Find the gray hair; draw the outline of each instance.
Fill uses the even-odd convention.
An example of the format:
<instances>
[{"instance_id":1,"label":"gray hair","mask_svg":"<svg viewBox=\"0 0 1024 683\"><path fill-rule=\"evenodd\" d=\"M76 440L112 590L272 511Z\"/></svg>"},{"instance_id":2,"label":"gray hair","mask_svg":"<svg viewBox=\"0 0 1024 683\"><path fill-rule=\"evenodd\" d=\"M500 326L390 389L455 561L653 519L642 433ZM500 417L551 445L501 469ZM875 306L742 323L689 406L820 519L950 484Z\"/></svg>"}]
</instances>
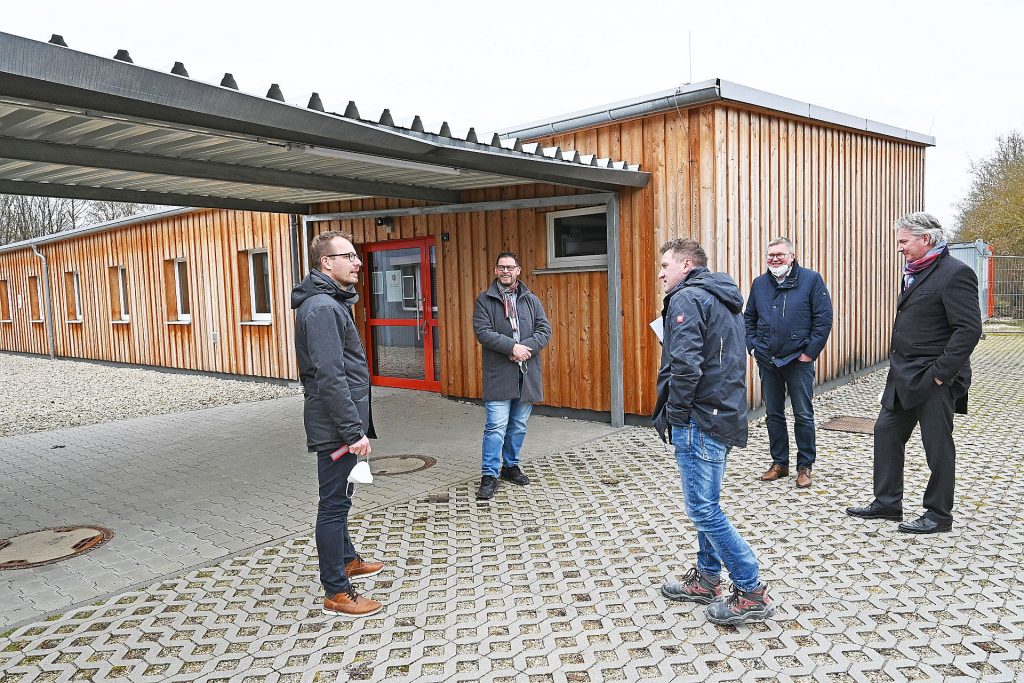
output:
<instances>
[{"instance_id":1,"label":"gray hair","mask_svg":"<svg viewBox=\"0 0 1024 683\"><path fill-rule=\"evenodd\" d=\"M895 230L906 230L915 236L927 236L930 245L934 246L947 239L947 232L941 225L937 218L926 212L913 212L900 217L895 224Z\"/></svg>"},{"instance_id":2,"label":"gray hair","mask_svg":"<svg viewBox=\"0 0 1024 683\"><path fill-rule=\"evenodd\" d=\"M781 244L785 245L789 253L795 253L794 245L792 241L788 238L784 237L776 237L768 242L767 248Z\"/></svg>"}]
</instances>

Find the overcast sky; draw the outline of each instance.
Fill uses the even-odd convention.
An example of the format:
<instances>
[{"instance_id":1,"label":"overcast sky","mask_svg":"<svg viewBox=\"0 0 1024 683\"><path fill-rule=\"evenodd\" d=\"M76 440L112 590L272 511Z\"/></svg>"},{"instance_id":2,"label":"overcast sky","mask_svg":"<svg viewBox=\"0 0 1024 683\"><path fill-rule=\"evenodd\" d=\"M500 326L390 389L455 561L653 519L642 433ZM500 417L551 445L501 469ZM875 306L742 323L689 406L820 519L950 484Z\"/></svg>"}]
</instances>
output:
<instances>
[{"instance_id":1,"label":"overcast sky","mask_svg":"<svg viewBox=\"0 0 1024 683\"><path fill-rule=\"evenodd\" d=\"M383 107L389 107L400 126L419 113L430 131L446 119L456 133L474 125L480 133L671 88L692 81L720 78L937 137L937 146L927 151L926 208L952 227L956 204L969 189L968 163L993 152L996 137L1024 127L1024 89L1021 85L1024 3L977 0L970 2L753 2L730 0L691 2L517 0L513 2L315 2L311 0L132 2L38 0L33 3L3 2L0 30L42 41L59 32L71 48L106 56L127 48L136 64L163 71L182 60L194 79L218 84L225 71L233 73L242 91L263 95L272 83L279 83L288 102L305 105L312 91L319 92L328 110L341 111L354 99L363 117L377 117ZM686 46L692 34L692 66Z\"/></svg>"}]
</instances>

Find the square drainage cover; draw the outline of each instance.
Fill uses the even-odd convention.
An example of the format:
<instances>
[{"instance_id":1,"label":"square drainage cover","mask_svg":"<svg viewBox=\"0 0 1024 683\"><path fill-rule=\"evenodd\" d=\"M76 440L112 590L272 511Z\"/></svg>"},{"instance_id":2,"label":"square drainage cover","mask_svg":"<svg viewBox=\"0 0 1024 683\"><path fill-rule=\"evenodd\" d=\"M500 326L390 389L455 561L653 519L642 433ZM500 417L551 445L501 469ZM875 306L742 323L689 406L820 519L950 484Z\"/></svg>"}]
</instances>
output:
<instances>
[{"instance_id":1,"label":"square drainage cover","mask_svg":"<svg viewBox=\"0 0 1024 683\"><path fill-rule=\"evenodd\" d=\"M864 434L873 434L875 422L875 418L869 418L850 416L837 416L826 422L821 425L822 429L848 432Z\"/></svg>"}]
</instances>

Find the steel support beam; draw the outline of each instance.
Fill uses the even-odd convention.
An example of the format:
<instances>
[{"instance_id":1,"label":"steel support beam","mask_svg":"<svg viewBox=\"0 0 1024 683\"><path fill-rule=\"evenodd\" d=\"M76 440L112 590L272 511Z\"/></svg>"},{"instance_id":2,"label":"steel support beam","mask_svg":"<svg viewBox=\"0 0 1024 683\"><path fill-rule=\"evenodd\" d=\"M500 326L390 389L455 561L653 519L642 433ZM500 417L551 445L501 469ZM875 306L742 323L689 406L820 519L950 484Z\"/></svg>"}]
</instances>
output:
<instances>
[{"instance_id":1,"label":"steel support beam","mask_svg":"<svg viewBox=\"0 0 1024 683\"><path fill-rule=\"evenodd\" d=\"M620 215L618 194L612 194L606 206L606 214L608 261L607 284L609 344L610 412L610 422L614 428L624 427L623 335L622 274L622 261L620 249Z\"/></svg>"},{"instance_id":2,"label":"steel support beam","mask_svg":"<svg viewBox=\"0 0 1024 683\"><path fill-rule=\"evenodd\" d=\"M0 194L28 195L90 200L110 201L159 205L230 209L279 213L291 213L304 214L309 212L309 205L233 198L227 198L196 195L81 186L6 180L0 180Z\"/></svg>"},{"instance_id":3,"label":"steel support beam","mask_svg":"<svg viewBox=\"0 0 1024 683\"><path fill-rule=\"evenodd\" d=\"M598 193L594 194L562 195L551 197L533 198L424 207L415 207L305 215L305 220L309 222L385 217L456 214L461 213L538 208L546 208L558 206L594 206L607 204L614 195L610 193Z\"/></svg>"},{"instance_id":4,"label":"steel support beam","mask_svg":"<svg viewBox=\"0 0 1024 683\"><path fill-rule=\"evenodd\" d=\"M109 169L163 176L172 176L265 186L447 203L458 202L459 191L277 170L217 162L84 147L48 142L0 137L0 157L8 159L80 167Z\"/></svg>"}]
</instances>

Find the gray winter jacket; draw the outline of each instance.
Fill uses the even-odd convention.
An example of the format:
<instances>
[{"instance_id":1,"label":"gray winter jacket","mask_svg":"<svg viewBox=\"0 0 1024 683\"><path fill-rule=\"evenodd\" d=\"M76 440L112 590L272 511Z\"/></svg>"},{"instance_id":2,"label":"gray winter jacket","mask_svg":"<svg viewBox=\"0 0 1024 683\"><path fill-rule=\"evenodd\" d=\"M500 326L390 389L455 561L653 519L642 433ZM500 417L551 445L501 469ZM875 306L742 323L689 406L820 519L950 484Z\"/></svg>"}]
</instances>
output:
<instances>
[{"instance_id":1,"label":"gray winter jacket","mask_svg":"<svg viewBox=\"0 0 1024 683\"><path fill-rule=\"evenodd\" d=\"M296 310L295 343L300 378L304 391L304 422L309 452L315 452L357 443L364 435L375 439L370 403L370 382L366 356L349 307L359 301L356 292L342 289L331 279L316 269L292 290L291 307Z\"/></svg>"},{"instance_id":2,"label":"gray winter jacket","mask_svg":"<svg viewBox=\"0 0 1024 683\"><path fill-rule=\"evenodd\" d=\"M735 283L729 275L698 267L664 297L663 317L664 335L661 366L658 377L658 396L652 420L662 439L670 443L672 426L686 426L691 418L700 429L728 446L744 447L747 442L748 401L745 382L747 365L744 322L741 314L743 299Z\"/></svg>"},{"instance_id":3,"label":"gray winter jacket","mask_svg":"<svg viewBox=\"0 0 1024 683\"><path fill-rule=\"evenodd\" d=\"M488 289L477 296L473 318L474 333L482 346L482 381L484 401L513 400L535 403L543 400L542 364L540 350L546 346L550 338L551 330L541 302L523 283L519 281L516 307L520 333L520 343L531 349L533 353L532 357L524 363L526 372L522 372L519 363L509 359L515 342L511 322L506 318L503 299L495 280Z\"/></svg>"}]
</instances>

